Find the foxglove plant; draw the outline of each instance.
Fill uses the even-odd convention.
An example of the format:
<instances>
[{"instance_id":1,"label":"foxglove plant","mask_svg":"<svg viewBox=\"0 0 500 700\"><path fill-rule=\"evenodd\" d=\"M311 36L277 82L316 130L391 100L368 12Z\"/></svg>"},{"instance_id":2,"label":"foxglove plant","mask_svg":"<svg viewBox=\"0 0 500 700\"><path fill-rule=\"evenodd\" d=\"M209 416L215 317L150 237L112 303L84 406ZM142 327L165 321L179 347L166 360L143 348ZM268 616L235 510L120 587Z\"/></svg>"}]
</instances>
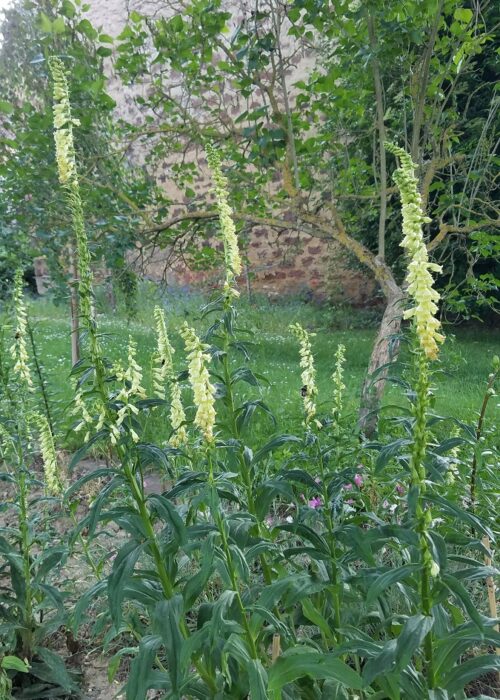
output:
<instances>
[{"instance_id":1,"label":"foxglove plant","mask_svg":"<svg viewBox=\"0 0 500 700\"><path fill-rule=\"evenodd\" d=\"M317 428L321 428L321 423L315 418L317 410L316 405L317 394L316 377L316 373L311 345L310 338L315 335L307 332L297 323L290 325L290 329L299 341L300 347L300 366L302 370L301 377L302 384L301 393L303 398L305 419L304 420L305 425L309 426L313 421Z\"/></svg>"},{"instance_id":2,"label":"foxglove plant","mask_svg":"<svg viewBox=\"0 0 500 700\"><path fill-rule=\"evenodd\" d=\"M29 466L27 462L31 451L32 442L30 420L30 406L33 387L27 347L27 311L23 296L23 278L21 269L15 273L13 300L15 324L14 342L11 348L14 378L17 384L17 413L18 422L17 433L14 438L14 443L16 456L14 472L17 489L19 540L19 545L22 562L22 572L24 595L24 603L22 611L22 622L20 634L22 643L21 648L23 655L30 659L33 652L33 635L35 627L34 612L34 594L31 570L31 560L32 538L30 530L29 503Z\"/></svg>"},{"instance_id":3,"label":"foxglove plant","mask_svg":"<svg viewBox=\"0 0 500 700\"><path fill-rule=\"evenodd\" d=\"M421 579L420 584L421 612L431 620L433 606L431 591L432 581L439 573L439 565L433 556L429 532L432 521L432 513L425 501L427 482L425 462L428 440L427 415L429 407L430 383L429 361L438 358L438 344L443 342L444 337L439 331L440 323L436 316L439 293L434 289L432 273L442 271L439 265L429 262L422 229L423 224L431 220L424 214L417 179L414 174L415 166L410 157L404 150L392 144L386 144L387 149L399 158L400 164L393 176L401 195L404 238L401 244L409 257L407 277L408 294L414 304L404 314L405 318L413 318L417 345L414 351L417 371L417 379L414 408L414 424L413 443L410 461L411 496L414 501L416 528L418 533L421 559ZM435 687L435 675L432 631L425 636L425 647L428 684L431 689Z\"/></svg>"},{"instance_id":4,"label":"foxglove plant","mask_svg":"<svg viewBox=\"0 0 500 700\"><path fill-rule=\"evenodd\" d=\"M238 296L235 284L236 278L241 274L242 268L241 258L233 215L232 209L228 201L228 182L222 171L219 153L211 144L207 144L206 149L207 159L211 172L219 217L221 233L224 245L225 271L224 294L230 304L232 297Z\"/></svg>"},{"instance_id":5,"label":"foxglove plant","mask_svg":"<svg viewBox=\"0 0 500 700\"><path fill-rule=\"evenodd\" d=\"M170 407L169 416L172 429L172 434L168 443L173 447L179 448L187 443L186 417L182 399L181 386L175 376L173 360L174 349L171 344L168 336L164 310L155 306L154 313L157 341L157 352L154 358L153 380L155 395L161 399L166 399L165 384L167 384L170 398Z\"/></svg>"},{"instance_id":6,"label":"foxglove plant","mask_svg":"<svg viewBox=\"0 0 500 700\"><path fill-rule=\"evenodd\" d=\"M214 406L215 402L215 389L211 382L207 365L211 357L206 353L207 346L201 342L194 330L186 322L180 330L180 334L184 340L188 363L189 378L194 397L194 402L196 409L194 424L199 428L208 444L212 443L214 439L214 430L216 415Z\"/></svg>"},{"instance_id":7,"label":"foxglove plant","mask_svg":"<svg viewBox=\"0 0 500 700\"><path fill-rule=\"evenodd\" d=\"M163 310L154 309L157 344L153 365L153 398L148 399L134 341L130 339L126 359L111 366L103 360L91 308L92 280L74 157L71 114L63 67L54 60L56 145L60 176L72 214L82 279L79 288L90 345L90 363L77 386L77 404L86 440L75 461L100 440L106 445L110 463L69 486L69 499L91 478L106 477L103 486L76 531L91 543L101 525L113 520L126 535L112 561L94 567L98 581L75 607L75 626L94 597L107 593L109 640L132 628L135 647L126 686L127 700L144 700L153 688L170 698L294 699L328 697L420 700L424 697L461 700L462 676L452 666L474 636L469 622L447 623L460 617L450 598L458 597L476 625L482 621L463 596L460 582L447 572L445 543L428 505L437 498L426 469L435 447L427 426L431 360L436 359L442 336L435 316L437 300L421 229L424 220L410 158L393 146L402 164L396 176L403 204L404 246L410 256L408 280L418 376L411 419L402 423L413 435L380 449L373 471L359 453L367 447L347 438L344 430L311 429L331 423L331 414L320 424L311 335L296 324L292 329L299 341L305 415L305 436L268 433L269 410L257 392L263 379L234 359L239 352L249 359L243 330L237 326L236 282L242 266L226 180L217 151L208 147L208 162L213 174L225 263L222 294L204 312L218 314L204 337L186 323L180 330L187 356L187 372L194 403L184 412ZM367 498L370 476L392 459L407 464L406 446L410 444L408 507L391 516L393 503L381 508ZM169 400L172 435L164 448L144 442L144 416ZM164 493L147 493L143 471L152 463L172 474L170 461L179 457L179 475ZM337 348L333 378L333 418L337 425L342 414L345 349ZM386 493L393 493L402 476L390 474ZM349 510L343 508L343 492L354 500ZM495 636L485 629L481 639L490 645ZM443 504L445 528L454 522ZM85 377L94 377L90 391L84 391ZM128 652L126 641L112 664ZM254 417L264 418L255 431ZM185 428L192 418L195 430Z\"/></svg>"},{"instance_id":8,"label":"foxglove plant","mask_svg":"<svg viewBox=\"0 0 500 700\"><path fill-rule=\"evenodd\" d=\"M10 674L23 674L23 682L33 688L33 693L45 693L52 679L57 683L51 670L52 653L43 647L43 639L63 623L64 611L60 595L49 580L66 555L66 548L62 544L47 543L50 536L47 526L48 513L38 514L33 508L34 501L41 505L46 499L34 490L40 488L40 482L34 472L36 439L38 439L45 469L45 482L46 498L51 498L60 492L57 458L47 417L38 411L31 376L32 359L28 350L28 333L27 310L23 295L23 275L19 270L15 276L13 299L14 341L11 350L12 367L6 368L6 358L2 357L2 389L9 398L8 410L2 410L0 436L2 443L2 456L9 471L0 477L14 485L14 495L11 503L5 502L2 509L13 507L14 517L7 527L0 527L0 577L4 577L10 569L11 588L2 586L0 597L3 618L0 630L0 648L4 651L9 649L31 663L15 663L15 657L3 657L11 660L2 667ZM63 668L60 677L68 693L73 689L72 683ZM55 600L58 610L53 610Z\"/></svg>"},{"instance_id":9,"label":"foxglove plant","mask_svg":"<svg viewBox=\"0 0 500 700\"><path fill-rule=\"evenodd\" d=\"M346 387L343 381L345 357L345 347L343 344L339 344L335 354L335 368L331 377L333 385L333 415L336 426L338 426L342 413L343 405L343 398Z\"/></svg>"},{"instance_id":10,"label":"foxglove plant","mask_svg":"<svg viewBox=\"0 0 500 700\"><path fill-rule=\"evenodd\" d=\"M23 277L22 270L18 269L15 274L14 281L13 301L15 316L15 330L14 341L10 350L14 365L13 370L17 375L23 389L29 392L33 391L34 386L30 367L28 350L27 348L28 328L27 311L23 296Z\"/></svg>"},{"instance_id":11,"label":"foxglove plant","mask_svg":"<svg viewBox=\"0 0 500 700\"><path fill-rule=\"evenodd\" d=\"M60 495L62 491L62 481L54 439L49 422L45 415L36 415L35 420L38 426L39 430L40 449L43 462L45 479L45 485L47 493L54 496Z\"/></svg>"},{"instance_id":12,"label":"foxglove plant","mask_svg":"<svg viewBox=\"0 0 500 700\"><path fill-rule=\"evenodd\" d=\"M80 312L84 327L88 335L90 356L95 375L95 384L103 402L105 402L106 392L104 381L105 369L93 312L92 290L93 278L90 253L87 236L75 154L73 127L79 125L79 121L72 116L68 82L63 62L58 57L50 57L49 64L53 81L53 116L56 159L60 183L65 193L67 206L70 213L77 254L78 287Z\"/></svg>"}]
</instances>

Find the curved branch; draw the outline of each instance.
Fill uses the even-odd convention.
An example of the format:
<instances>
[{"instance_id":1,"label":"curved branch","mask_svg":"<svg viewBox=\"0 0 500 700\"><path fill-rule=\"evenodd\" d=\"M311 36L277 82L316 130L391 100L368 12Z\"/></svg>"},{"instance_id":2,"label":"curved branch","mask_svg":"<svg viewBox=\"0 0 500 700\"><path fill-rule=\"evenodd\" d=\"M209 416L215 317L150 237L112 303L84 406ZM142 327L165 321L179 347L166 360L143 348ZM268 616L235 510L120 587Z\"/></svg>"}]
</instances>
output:
<instances>
[{"instance_id":1,"label":"curved branch","mask_svg":"<svg viewBox=\"0 0 500 700\"><path fill-rule=\"evenodd\" d=\"M433 239L427 244L427 250L430 251L437 247L446 237L450 233L465 235L472 233L484 227L500 227L500 219L495 220L489 219L478 221L475 225L461 226L451 225L443 223L440 224L439 231Z\"/></svg>"}]
</instances>

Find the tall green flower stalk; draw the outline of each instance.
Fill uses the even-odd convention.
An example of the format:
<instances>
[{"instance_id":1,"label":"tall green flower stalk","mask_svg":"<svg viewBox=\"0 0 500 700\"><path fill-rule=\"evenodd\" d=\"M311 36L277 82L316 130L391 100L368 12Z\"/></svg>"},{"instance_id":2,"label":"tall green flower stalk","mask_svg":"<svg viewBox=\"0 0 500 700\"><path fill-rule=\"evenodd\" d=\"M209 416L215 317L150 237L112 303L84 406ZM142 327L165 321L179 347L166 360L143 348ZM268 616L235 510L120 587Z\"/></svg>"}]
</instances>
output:
<instances>
[{"instance_id":1,"label":"tall green flower stalk","mask_svg":"<svg viewBox=\"0 0 500 700\"><path fill-rule=\"evenodd\" d=\"M50 57L49 64L53 80L53 106L54 136L59 180L65 192L67 206L71 216L74 238L76 243L79 303L82 322L88 335L90 355L95 371L96 385L100 394L105 398L104 376L105 372L103 360L93 313L92 298L92 291L93 276L91 266L91 258L86 231L83 208L78 177L73 134L73 127L79 125L79 121L72 116L68 82L63 62L58 57Z\"/></svg>"},{"instance_id":2,"label":"tall green flower stalk","mask_svg":"<svg viewBox=\"0 0 500 700\"><path fill-rule=\"evenodd\" d=\"M231 438L239 443L240 447L236 455L238 463L240 481L246 496L246 506L249 513L257 521L259 534L268 539L269 533L259 514L254 494L255 478L252 468L244 454L241 435L244 422L239 420L244 414L245 407L238 404L235 387L241 374L239 368L233 369L231 363L232 350L237 346L234 332L237 316L236 300L240 296L235 286L242 269L241 255L233 217L233 211L229 203L229 192L228 181L222 172L220 155L213 145L207 144L206 149L207 159L214 185L213 190L219 215L220 232L224 247L225 277L223 294L222 317L214 326L220 334L222 352L218 355L222 366L221 376L225 394L223 400L226 411L226 425ZM260 553L260 558L264 579L268 585L272 582L273 574L265 553ZM277 609L274 613L279 617Z\"/></svg>"},{"instance_id":3,"label":"tall green flower stalk","mask_svg":"<svg viewBox=\"0 0 500 700\"><path fill-rule=\"evenodd\" d=\"M216 417L215 406L215 389L211 383L208 368L210 357L206 352L207 347L201 342L194 330L185 323L180 332L184 340L188 359L188 371L190 384L193 391L196 410L194 424L199 428L205 444L208 463L208 486L210 498L210 509L213 521L219 533L227 571L240 613L250 656L255 662L258 658L257 650L241 594L238 572L233 557L229 540L230 534L217 491L212 458L212 449L214 445L214 429Z\"/></svg>"},{"instance_id":4,"label":"tall green flower stalk","mask_svg":"<svg viewBox=\"0 0 500 700\"><path fill-rule=\"evenodd\" d=\"M26 461L30 451L31 442L30 419L30 403L33 387L27 345L27 311L23 296L23 278L21 270L16 270L13 297L14 325L15 331L11 354L14 364L14 376L17 386L16 398L17 420L17 432L14 442L16 457L14 473L17 488L19 539L22 563L23 583L23 618L20 635L21 651L24 657L30 659L33 651L33 635L35 627L33 604L34 604L34 591L31 578L31 555L32 539L30 530L28 502L29 496L29 473Z\"/></svg>"},{"instance_id":5,"label":"tall green flower stalk","mask_svg":"<svg viewBox=\"0 0 500 700\"><path fill-rule=\"evenodd\" d=\"M500 358L496 354L493 359L492 371L488 376L486 390L484 394L477 425L475 433L476 435L476 442L479 442L482 436L485 416L489 400L495 395L495 383L500 373ZM477 469L478 465L477 450L475 450L473 457L470 474L469 483L470 508L471 512L475 512L476 501Z\"/></svg>"},{"instance_id":6,"label":"tall green flower stalk","mask_svg":"<svg viewBox=\"0 0 500 700\"><path fill-rule=\"evenodd\" d=\"M438 563L433 559L429 532L432 520L431 510L425 503L427 484L425 461L428 441L427 416L430 393L430 361L437 358L440 343L445 339L439 331L440 323L436 316L439 294L433 287L432 272L440 272L440 266L429 262L422 229L423 224L430 221L424 214L415 171L416 166L404 150L392 144L386 144L386 149L399 158L400 164L393 176L400 192L402 207L403 246L409 259L407 276L408 294L413 304L405 313L405 318L412 318L416 344L414 353L417 378L413 411L414 417L413 444L410 462L411 498L415 500L414 511L419 543L421 563L420 591L421 611L426 616L432 616L432 581L439 573ZM429 688L435 688L435 672L433 656L433 638L431 630L425 638L426 669Z\"/></svg>"},{"instance_id":7,"label":"tall green flower stalk","mask_svg":"<svg viewBox=\"0 0 500 700\"><path fill-rule=\"evenodd\" d=\"M205 444L208 464L208 485L210 501L210 509L213 521L219 533L227 571L239 610L250 657L256 662L258 659L258 654L240 590L239 576L234 560L229 539L230 534L217 491L212 456L212 451L214 444L214 429L216 417L215 406L215 388L211 383L208 368L210 357L206 352L207 346L202 343L192 328L185 323L180 332L185 344L188 360L188 372L190 384L193 391L196 410L194 424L199 428Z\"/></svg>"},{"instance_id":8,"label":"tall green flower stalk","mask_svg":"<svg viewBox=\"0 0 500 700\"><path fill-rule=\"evenodd\" d=\"M150 547L165 597L170 600L174 594L174 586L162 557L151 515L147 507L143 479L137 478L135 457L128 440L129 434L133 445L136 440L136 434L131 424L128 431L122 436L120 428L125 420L129 421L135 407L131 404L132 391L142 396L140 370L135 360L135 347L129 344L128 366L123 372L122 380L131 386L123 388L120 397L122 405L120 414L115 416L108 406L108 392L106 383L105 368L92 309L93 281L91 258L85 226L83 207L78 178L73 135L73 126L78 126L78 121L72 117L68 83L64 65L58 57L51 57L49 64L53 79L54 115L54 134L59 180L65 192L68 209L71 215L72 227L76 243L78 274L78 290L81 317L89 339L90 358L95 371L95 388L100 399L99 416L96 428L101 429L106 423L109 429L111 441L115 443L115 447L138 514L150 541ZM92 419L87 410L83 415L83 422L88 430ZM85 406L82 394L77 392L79 404Z\"/></svg>"},{"instance_id":9,"label":"tall green flower stalk","mask_svg":"<svg viewBox=\"0 0 500 700\"><path fill-rule=\"evenodd\" d=\"M346 387L343 381L344 374L345 354L346 349L343 344L339 344L335 354L335 369L331 376L333 384L333 417L337 428L341 417L343 406L344 390L345 392Z\"/></svg>"}]
</instances>

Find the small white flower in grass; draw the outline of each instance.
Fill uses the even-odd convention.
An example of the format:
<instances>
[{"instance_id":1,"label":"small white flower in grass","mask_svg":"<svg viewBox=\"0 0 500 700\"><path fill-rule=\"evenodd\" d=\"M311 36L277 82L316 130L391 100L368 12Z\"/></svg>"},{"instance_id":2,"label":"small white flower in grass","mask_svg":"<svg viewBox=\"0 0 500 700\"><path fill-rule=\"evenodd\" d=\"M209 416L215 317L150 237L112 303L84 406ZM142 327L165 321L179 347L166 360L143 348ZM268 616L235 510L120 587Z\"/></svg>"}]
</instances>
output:
<instances>
[{"instance_id":1,"label":"small white flower in grass","mask_svg":"<svg viewBox=\"0 0 500 700\"><path fill-rule=\"evenodd\" d=\"M213 432L216 416L214 404L215 387L211 384L207 365L211 357L205 352L208 346L202 343L192 328L185 322L180 332L185 344L187 354L189 378L194 395L194 402L197 410L194 421L195 425L200 428L207 442L213 442Z\"/></svg>"}]
</instances>

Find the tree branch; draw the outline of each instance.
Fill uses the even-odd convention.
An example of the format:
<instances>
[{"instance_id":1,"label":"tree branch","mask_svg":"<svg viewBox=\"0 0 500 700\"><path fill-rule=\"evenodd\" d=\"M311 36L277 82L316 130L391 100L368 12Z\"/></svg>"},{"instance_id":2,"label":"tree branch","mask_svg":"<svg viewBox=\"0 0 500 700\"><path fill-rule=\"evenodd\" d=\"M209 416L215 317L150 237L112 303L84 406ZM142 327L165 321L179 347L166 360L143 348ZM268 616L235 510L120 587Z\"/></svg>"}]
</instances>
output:
<instances>
[{"instance_id":1,"label":"tree branch","mask_svg":"<svg viewBox=\"0 0 500 700\"><path fill-rule=\"evenodd\" d=\"M427 244L427 250L430 251L437 247L446 237L450 233L465 235L472 233L484 227L500 227L500 219L486 219L481 221L480 221L473 225L469 225L459 226L446 224L441 222L439 227L439 231L433 239Z\"/></svg>"},{"instance_id":2,"label":"tree branch","mask_svg":"<svg viewBox=\"0 0 500 700\"><path fill-rule=\"evenodd\" d=\"M372 57L372 68L376 101L377 126L379 145L380 173L380 205L378 235L378 257L383 261L385 257L385 238L387 207L387 175L385 143L386 139L384 119L384 102L382 82L379 63L377 55L377 42L375 30L375 22L372 14L368 13L367 24L368 22L368 32Z\"/></svg>"}]
</instances>

